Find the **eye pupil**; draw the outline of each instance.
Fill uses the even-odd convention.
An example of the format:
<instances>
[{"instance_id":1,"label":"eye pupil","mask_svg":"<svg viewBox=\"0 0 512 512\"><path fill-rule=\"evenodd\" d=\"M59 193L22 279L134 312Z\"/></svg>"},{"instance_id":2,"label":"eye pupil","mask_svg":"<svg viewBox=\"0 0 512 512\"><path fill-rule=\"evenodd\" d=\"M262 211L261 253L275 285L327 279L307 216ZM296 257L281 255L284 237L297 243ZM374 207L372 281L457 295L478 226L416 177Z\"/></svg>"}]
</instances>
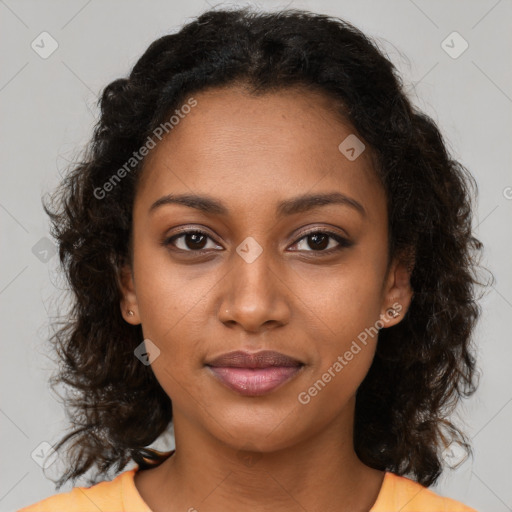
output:
<instances>
[{"instance_id":1,"label":"eye pupil","mask_svg":"<svg viewBox=\"0 0 512 512\"><path fill-rule=\"evenodd\" d=\"M308 236L308 244L310 248L318 250L325 249L328 245L329 236L325 234L313 234ZM313 244L311 244L311 241L313 241Z\"/></svg>"},{"instance_id":2,"label":"eye pupil","mask_svg":"<svg viewBox=\"0 0 512 512\"><path fill-rule=\"evenodd\" d=\"M185 235L186 243L187 247L191 249L201 249L205 246L206 236L200 233L188 233ZM192 247L190 243L190 241L191 239L192 241ZM199 247L194 244L199 244L200 246Z\"/></svg>"}]
</instances>

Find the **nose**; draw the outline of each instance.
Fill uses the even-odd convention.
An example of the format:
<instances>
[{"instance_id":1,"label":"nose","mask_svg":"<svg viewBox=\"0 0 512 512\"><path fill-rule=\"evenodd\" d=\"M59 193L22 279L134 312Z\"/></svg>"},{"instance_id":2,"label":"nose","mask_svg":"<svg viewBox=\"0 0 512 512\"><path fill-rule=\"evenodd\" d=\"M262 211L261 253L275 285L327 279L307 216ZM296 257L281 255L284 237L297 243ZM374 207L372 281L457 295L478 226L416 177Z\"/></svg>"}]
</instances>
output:
<instances>
[{"instance_id":1,"label":"nose","mask_svg":"<svg viewBox=\"0 0 512 512\"><path fill-rule=\"evenodd\" d=\"M233 255L232 267L223 280L222 287L222 298L220 302L218 314L219 320L227 326L232 328L238 326L248 332L259 332L288 324L290 317L290 291L285 282L283 274L272 261L267 251L263 251L257 259L251 262L245 260L237 254Z\"/></svg>"}]
</instances>

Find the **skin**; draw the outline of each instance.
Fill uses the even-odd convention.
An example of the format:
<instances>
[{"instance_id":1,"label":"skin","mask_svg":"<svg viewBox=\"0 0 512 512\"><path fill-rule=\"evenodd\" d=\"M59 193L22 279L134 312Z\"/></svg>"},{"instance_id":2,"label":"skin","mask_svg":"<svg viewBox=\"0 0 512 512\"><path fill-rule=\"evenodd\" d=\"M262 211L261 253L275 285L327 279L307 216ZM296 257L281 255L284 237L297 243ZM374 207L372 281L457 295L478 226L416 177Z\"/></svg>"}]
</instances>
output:
<instances>
[{"instance_id":1,"label":"skin","mask_svg":"<svg viewBox=\"0 0 512 512\"><path fill-rule=\"evenodd\" d=\"M385 474L360 462L353 448L354 395L372 363L377 337L372 338L308 404L299 403L298 394L308 390L348 349L360 333L385 317L387 327L399 322L408 308L412 295L407 268L396 260L388 261L388 227L385 193L374 174L368 149L352 162L337 147L354 129L335 114L332 102L319 93L292 88L255 97L236 86L196 93L197 106L148 154L133 208L133 265L122 268L122 315L132 325L142 324L144 339L149 338L161 351L150 367L173 404L176 453L157 468L138 472L134 484L153 512L186 510L319 511L368 511L375 502ZM304 362L302 370L284 385L261 397L246 397L231 390L215 379L204 365L206 361L232 350L260 351L276 350ZM330 204L280 217L276 213L277 203L300 195L339 192L363 205L364 214L347 204ZM148 212L155 201L169 193L205 195L223 203L228 214L207 213L182 204L167 204ZM253 237L264 251L250 264L235 251L247 237ZM346 248L330 237L320 249L307 235L328 230L352 241ZM178 233L177 227L203 230L208 237L196 241L184 235L166 247L160 242ZM395 319L385 313L396 302L403 308ZM198 256L197 247L207 252Z\"/></svg>"}]
</instances>

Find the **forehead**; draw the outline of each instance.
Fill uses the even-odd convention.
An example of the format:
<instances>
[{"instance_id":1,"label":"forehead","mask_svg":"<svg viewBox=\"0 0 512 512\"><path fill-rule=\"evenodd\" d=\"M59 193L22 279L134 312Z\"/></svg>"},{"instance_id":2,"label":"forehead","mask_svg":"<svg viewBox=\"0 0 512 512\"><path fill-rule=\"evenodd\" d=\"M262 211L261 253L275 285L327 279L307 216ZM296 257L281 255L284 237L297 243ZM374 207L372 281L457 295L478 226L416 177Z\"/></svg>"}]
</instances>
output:
<instances>
[{"instance_id":1,"label":"forehead","mask_svg":"<svg viewBox=\"0 0 512 512\"><path fill-rule=\"evenodd\" d=\"M326 95L297 87L255 96L238 86L203 91L193 95L197 103L187 114L182 114L177 124L147 156L138 189L136 202L147 205L164 194L176 191L183 192L206 193L235 201L241 206L249 202L257 202L262 206L278 198L322 190L340 191L367 200L373 196L383 196L383 191L373 170L371 154L367 146L356 160L351 160L338 148L347 138L357 136L353 127L340 117L335 103Z\"/></svg>"}]
</instances>

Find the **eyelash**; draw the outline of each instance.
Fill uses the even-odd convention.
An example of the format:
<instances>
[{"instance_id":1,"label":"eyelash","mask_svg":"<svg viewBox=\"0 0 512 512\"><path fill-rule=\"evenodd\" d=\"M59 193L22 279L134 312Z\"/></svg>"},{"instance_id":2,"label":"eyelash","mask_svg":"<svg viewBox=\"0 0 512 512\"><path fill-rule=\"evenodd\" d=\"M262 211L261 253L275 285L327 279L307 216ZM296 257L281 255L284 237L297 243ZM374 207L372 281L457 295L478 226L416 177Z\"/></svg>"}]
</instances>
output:
<instances>
[{"instance_id":1,"label":"eyelash","mask_svg":"<svg viewBox=\"0 0 512 512\"><path fill-rule=\"evenodd\" d=\"M316 256L328 255L341 250L352 246L353 242L334 232L323 230L317 230L304 233L293 245L297 244L301 241L309 236L317 234L326 235L330 238L334 239L339 245L337 247L326 250L310 250L304 252L312 253ZM162 245L166 247L172 246L174 250L202 255L210 251L209 249L191 250L178 249L173 244L174 241L189 234L196 234L203 235L212 240L213 240L206 232L196 229L192 229L190 230L184 230L179 233L166 238L163 240Z\"/></svg>"}]
</instances>

